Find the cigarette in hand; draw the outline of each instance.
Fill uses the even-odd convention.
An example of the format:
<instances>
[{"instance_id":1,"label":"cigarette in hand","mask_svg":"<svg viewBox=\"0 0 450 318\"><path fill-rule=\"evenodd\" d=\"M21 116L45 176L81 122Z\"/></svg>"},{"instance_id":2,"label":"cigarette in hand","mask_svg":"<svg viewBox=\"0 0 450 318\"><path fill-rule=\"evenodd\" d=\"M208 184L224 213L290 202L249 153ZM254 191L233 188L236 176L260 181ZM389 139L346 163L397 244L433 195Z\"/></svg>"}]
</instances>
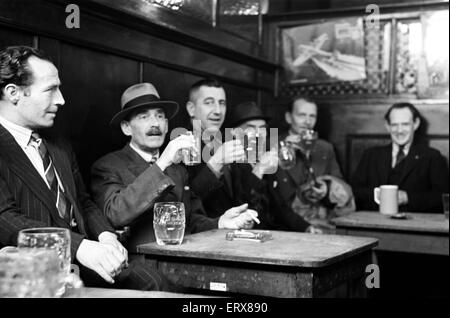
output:
<instances>
[{"instance_id":1,"label":"cigarette in hand","mask_svg":"<svg viewBox=\"0 0 450 318\"><path fill-rule=\"evenodd\" d=\"M259 219L255 216L252 210L248 210L246 211L257 224L261 224L260 223Z\"/></svg>"}]
</instances>

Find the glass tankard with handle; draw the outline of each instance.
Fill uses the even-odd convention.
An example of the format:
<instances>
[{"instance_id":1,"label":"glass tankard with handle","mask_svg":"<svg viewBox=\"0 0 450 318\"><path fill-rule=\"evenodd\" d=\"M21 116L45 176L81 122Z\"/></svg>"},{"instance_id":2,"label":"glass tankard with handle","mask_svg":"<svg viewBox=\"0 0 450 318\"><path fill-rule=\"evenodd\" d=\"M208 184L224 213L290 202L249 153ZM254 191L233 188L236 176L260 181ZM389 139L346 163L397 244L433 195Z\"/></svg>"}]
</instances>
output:
<instances>
[{"instance_id":1,"label":"glass tankard with handle","mask_svg":"<svg viewBox=\"0 0 450 318\"><path fill-rule=\"evenodd\" d=\"M20 249L16 247L8 247L10 248L0 250L0 298L47 298L56 297L60 286L59 278L55 274L59 269L60 262L57 254L53 251L42 249Z\"/></svg>"},{"instance_id":2,"label":"glass tankard with handle","mask_svg":"<svg viewBox=\"0 0 450 318\"><path fill-rule=\"evenodd\" d=\"M37 251L45 251L55 254L59 260L58 265L54 271L54 276L58 278L59 287L55 295L56 296L62 296L65 292L67 288L80 288L81 280L74 280L73 274L70 274L71 260L71 256L70 247L71 243L69 230L64 228L47 227L45 228L34 228L21 230L18 235L18 246L20 250ZM75 281L77 286L72 285Z\"/></svg>"},{"instance_id":3,"label":"glass tankard with handle","mask_svg":"<svg viewBox=\"0 0 450 318\"><path fill-rule=\"evenodd\" d=\"M153 223L157 245L178 245L182 243L185 230L185 208L183 202L159 202L154 204L154 216Z\"/></svg>"}]
</instances>

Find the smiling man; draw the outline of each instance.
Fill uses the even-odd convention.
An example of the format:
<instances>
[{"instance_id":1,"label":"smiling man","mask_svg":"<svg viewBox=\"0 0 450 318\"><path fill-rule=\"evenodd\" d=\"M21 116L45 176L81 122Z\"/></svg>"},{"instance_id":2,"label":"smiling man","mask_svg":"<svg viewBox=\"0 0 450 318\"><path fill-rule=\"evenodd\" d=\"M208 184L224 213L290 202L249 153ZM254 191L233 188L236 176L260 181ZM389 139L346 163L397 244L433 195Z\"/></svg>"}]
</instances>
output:
<instances>
[{"instance_id":1,"label":"smiling man","mask_svg":"<svg viewBox=\"0 0 450 318\"><path fill-rule=\"evenodd\" d=\"M372 148L366 150L354 174L352 183L356 199L357 209L362 210L378 210L378 206L373 200L373 189L384 184L391 184L400 186L398 198L401 211L418 212L442 212L442 193L448 193L448 167L442 155L436 150L418 142L415 138L415 134L421 123L421 115L415 106L409 103L398 103L391 106L385 114L386 128L391 138L391 144Z\"/></svg>"}]
</instances>

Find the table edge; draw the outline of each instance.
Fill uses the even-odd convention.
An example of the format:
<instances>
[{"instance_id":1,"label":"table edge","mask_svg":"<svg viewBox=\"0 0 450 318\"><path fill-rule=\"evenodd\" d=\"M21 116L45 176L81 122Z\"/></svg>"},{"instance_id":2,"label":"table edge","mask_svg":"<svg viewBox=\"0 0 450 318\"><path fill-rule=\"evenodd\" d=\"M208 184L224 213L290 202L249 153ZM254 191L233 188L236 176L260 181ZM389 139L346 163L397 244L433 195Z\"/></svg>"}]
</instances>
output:
<instances>
[{"instance_id":1,"label":"table edge","mask_svg":"<svg viewBox=\"0 0 450 318\"><path fill-rule=\"evenodd\" d=\"M256 264L272 266L280 266L306 268L319 268L331 265L341 260L344 260L367 251L373 250L379 244L379 239L375 238L364 238L367 239L371 239L372 241L351 251L345 253L326 260L310 262L306 261L301 263L294 261L288 261L282 260L278 263L271 261L263 261L257 262L253 261L249 261L243 256L235 257L231 259L225 255L210 255L206 253L200 257L193 257L185 251L179 251L178 255L172 255L173 250L155 249L151 251L145 251L146 246L143 246L148 244L137 245L137 252L146 256L151 255L159 257L176 258L206 259L208 259L215 261L239 262L251 264ZM150 244L156 244L155 242ZM207 257L212 256L214 257Z\"/></svg>"}]
</instances>

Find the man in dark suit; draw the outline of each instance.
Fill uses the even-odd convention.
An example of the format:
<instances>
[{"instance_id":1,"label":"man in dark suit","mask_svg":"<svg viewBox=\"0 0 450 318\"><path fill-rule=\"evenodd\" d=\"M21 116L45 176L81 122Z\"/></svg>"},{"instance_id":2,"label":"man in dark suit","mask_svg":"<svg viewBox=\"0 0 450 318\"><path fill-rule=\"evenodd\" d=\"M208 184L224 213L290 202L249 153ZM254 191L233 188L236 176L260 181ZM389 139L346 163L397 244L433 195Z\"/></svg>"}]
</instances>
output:
<instances>
[{"instance_id":1,"label":"man in dark suit","mask_svg":"<svg viewBox=\"0 0 450 318\"><path fill-rule=\"evenodd\" d=\"M263 160L253 165L246 163L247 157L244 147L240 139L225 140L222 144L222 136L220 132L227 109L225 91L221 83L213 79L203 79L193 84L190 89L189 98L186 107L195 131L201 131L203 146L203 161L200 165L188 167L192 188L201 198L209 216L214 217L223 210L244 202L249 203L250 207L259 211L262 223L256 227L268 229L277 229L315 232L315 228L306 222L300 217L290 214L290 209L284 206L283 202L262 180L263 176L276 169L277 163L276 159L277 155L272 152L265 153ZM249 121L253 119L257 120L258 127L253 128L264 130L266 117L259 108L254 108L254 103L242 104L245 110L234 112L233 117L233 125L253 125ZM235 107L237 111L240 106Z\"/></svg>"},{"instance_id":2,"label":"man in dark suit","mask_svg":"<svg viewBox=\"0 0 450 318\"><path fill-rule=\"evenodd\" d=\"M75 157L67 142L58 137L46 133L45 129L52 127L57 111L65 102L60 90L60 82L56 66L41 52L29 47L9 47L0 51L0 245L16 245L18 232L27 228L55 226L70 229L72 261L80 264L80 274L86 285L107 285L105 281L116 287L140 289L158 289L165 288L165 283L160 275L134 262L127 267L128 256L126 250L118 240L111 225L86 193Z\"/></svg>"},{"instance_id":3,"label":"man in dark suit","mask_svg":"<svg viewBox=\"0 0 450 318\"><path fill-rule=\"evenodd\" d=\"M155 241L153 225L153 205L157 202L183 202L185 206L186 218L186 233L192 233L219 228L237 229L242 228L250 228L253 223L250 213L256 216L256 212L247 209L247 203L237 207L231 207L224 213L225 209L215 218L206 217L201 200L190 190L188 177L186 169L181 165L177 164L180 160L180 150L191 148L195 146L193 136L181 135L171 140L161 154L160 149L168 132L168 121L175 116L178 110L178 104L174 102L161 100L158 93L153 85L149 83L141 83L129 87L122 95L122 110L112 118L111 124L120 127L124 134L131 137L130 142L122 149L108 154L97 161L92 168L91 189L95 200L115 228L130 226L130 236L127 240L126 245L132 252L136 252L136 245Z\"/></svg>"},{"instance_id":4,"label":"man in dark suit","mask_svg":"<svg viewBox=\"0 0 450 318\"><path fill-rule=\"evenodd\" d=\"M391 106L385 115L386 127L391 137L391 144L372 148L365 151L353 176L352 185L355 193L357 208L361 210L378 210L378 206L373 199L373 192L375 187L386 184L398 185L399 189L398 198L400 211L419 212L442 212L442 193L448 193L449 186L448 179L448 167L442 155L436 150L418 142L414 136L421 123L421 115L414 105L407 103L398 103Z\"/></svg>"},{"instance_id":5,"label":"man in dark suit","mask_svg":"<svg viewBox=\"0 0 450 318\"><path fill-rule=\"evenodd\" d=\"M343 179L335 154L333 147L330 143L320 138L317 139L307 159L307 153L300 142L303 132L313 130L317 121L318 108L313 100L303 97L296 97L285 114L285 120L291 126L287 134L281 134L280 139L293 148L296 153L296 162L294 167L284 170L279 168L274 177L278 183L278 192L294 211L303 217L309 222L320 227L324 230L332 232L333 228L329 221L333 217L355 210L353 195L351 188Z\"/></svg>"}]
</instances>

